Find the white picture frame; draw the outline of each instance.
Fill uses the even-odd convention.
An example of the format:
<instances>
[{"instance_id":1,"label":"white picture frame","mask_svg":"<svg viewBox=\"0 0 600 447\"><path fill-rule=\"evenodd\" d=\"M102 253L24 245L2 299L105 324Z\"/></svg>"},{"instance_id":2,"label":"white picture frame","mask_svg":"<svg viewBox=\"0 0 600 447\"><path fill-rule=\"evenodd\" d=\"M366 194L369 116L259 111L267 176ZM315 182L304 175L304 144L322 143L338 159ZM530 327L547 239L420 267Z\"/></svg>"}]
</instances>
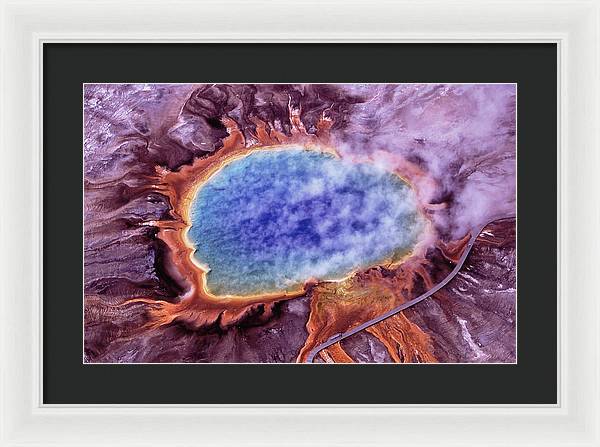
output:
<instances>
[{"instance_id":1,"label":"white picture frame","mask_svg":"<svg viewBox=\"0 0 600 447\"><path fill-rule=\"evenodd\" d=\"M600 296L595 286L600 266L600 199L599 95L600 53L600 2L583 0L457 1L436 0L391 2L386 0L264 1L137 1L1 0L2 91L0 97L2 172L1 258L0 341L0 446L201 445L239 446L244 445L413 445L600 446ZM559 392L557 405L92 405L50 405L42 403L42 45L47 42L549 42L558 44L558 230L558 295L547 297L548 306L558 304L558 339L558 362Z\"/></svg>"}]
</instances>

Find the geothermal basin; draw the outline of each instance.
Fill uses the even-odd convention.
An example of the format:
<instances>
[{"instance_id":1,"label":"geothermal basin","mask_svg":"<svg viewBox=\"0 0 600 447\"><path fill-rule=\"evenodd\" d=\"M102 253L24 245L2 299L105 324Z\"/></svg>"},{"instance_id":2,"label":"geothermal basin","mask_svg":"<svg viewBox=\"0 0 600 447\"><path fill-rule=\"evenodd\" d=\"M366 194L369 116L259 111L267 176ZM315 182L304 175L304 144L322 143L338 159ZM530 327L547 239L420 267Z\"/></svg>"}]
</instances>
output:
<instances>
[{"instance_id":1,"label":"geothermal basin","mask_svg":"<svg viewBox=\"0 0 600 447\"><path fill-rule=\"evenodd\" d=\"M191 225L187 236L194 249L194 260L206 270L206 287L211 294L218 296L242 296L296 291L310 280L340 280L358 270L374 265L399 261L412 250L425 226L413 189L399 175L369 163L352 163L329 153L297 146L256 150L227 162L200 184L191 204L190 215Z\"/></svg>"}]
</instances>

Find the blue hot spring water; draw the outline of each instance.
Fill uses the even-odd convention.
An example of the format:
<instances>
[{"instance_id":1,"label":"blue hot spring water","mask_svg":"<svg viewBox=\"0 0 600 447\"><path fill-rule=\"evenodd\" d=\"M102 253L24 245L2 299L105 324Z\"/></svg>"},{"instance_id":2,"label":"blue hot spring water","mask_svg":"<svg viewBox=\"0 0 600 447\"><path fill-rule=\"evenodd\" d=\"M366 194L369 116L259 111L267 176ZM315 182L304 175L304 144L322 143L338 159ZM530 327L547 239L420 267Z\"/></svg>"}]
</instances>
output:
<instances>
[{"instance_id":1,"label":"blue hot spring water","mask_svg":"<svg viewBox=\"0 0 600 447\"><path fill-rule=\"evenodd\" d=\"M227 164L211 177L198 191L191 208L192 223L188 236L196 248L195 257L200 263L208 266L207 287L215 295L244 295L295 290L308 279L332 280L342 278L357 269L400 257L411 249L423 228L423 219L418 212L413 190L399 177L372 164L354 164L327 154L299 147L255 152Z\"/></svg>"}]
</instances>

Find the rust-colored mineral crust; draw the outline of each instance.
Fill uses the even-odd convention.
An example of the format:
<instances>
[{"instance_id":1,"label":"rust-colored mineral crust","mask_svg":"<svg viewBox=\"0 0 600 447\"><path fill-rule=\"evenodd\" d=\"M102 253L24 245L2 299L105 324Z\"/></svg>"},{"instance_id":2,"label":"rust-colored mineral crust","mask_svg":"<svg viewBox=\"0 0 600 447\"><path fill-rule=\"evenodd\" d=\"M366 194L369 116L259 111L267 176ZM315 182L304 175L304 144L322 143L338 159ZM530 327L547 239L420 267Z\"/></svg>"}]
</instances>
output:
<instances>
[{"instance_id":1,"label":"rust-colored mineral crust","mask_svg":"<svg viewBox=\"0 0 600 447\"><path fill-rule=\"evenodd\" d=\"M298 357L298 362L304 362L315 347L337 334L341 334L402 304L413 299L439 282L450 273L456 260L452 261L453 257L460 257L465 249L470 235L448 244L440 244L436 247L423 245L402 262L391 266L379 266L357 274L341 283L318 285L312 290L311 313L307 326L309 335ZM367 329L387 347L394 361L417 359L423 361L435 361L434 355L428 352L429 346L428 337L400 314ZM400 357L397 349L391 347L404 341L408 344L399 348L408 350ZM408 354L410 346L422 354Z\"/></svg>"}]
</instances>

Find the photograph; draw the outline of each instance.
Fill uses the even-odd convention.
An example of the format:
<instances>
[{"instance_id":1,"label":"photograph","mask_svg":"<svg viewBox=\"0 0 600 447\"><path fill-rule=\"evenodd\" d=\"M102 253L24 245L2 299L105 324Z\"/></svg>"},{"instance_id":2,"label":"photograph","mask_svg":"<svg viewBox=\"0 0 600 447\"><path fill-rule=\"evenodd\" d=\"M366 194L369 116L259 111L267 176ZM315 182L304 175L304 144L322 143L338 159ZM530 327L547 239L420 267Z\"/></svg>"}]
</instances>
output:
<instances>
[{"instance_id":1,"label":"photograph","mask_svg":"<svg viewBox=\"0 0 600 447\"><path fill-rule=\"evenodd\" d=\"M394 84L132 83L86 83L82 85L83 145L83 363L288 364L384 364L517 364L517 237L516 119L517 83L437 83Z\"/></svg>"}]
</instances>

